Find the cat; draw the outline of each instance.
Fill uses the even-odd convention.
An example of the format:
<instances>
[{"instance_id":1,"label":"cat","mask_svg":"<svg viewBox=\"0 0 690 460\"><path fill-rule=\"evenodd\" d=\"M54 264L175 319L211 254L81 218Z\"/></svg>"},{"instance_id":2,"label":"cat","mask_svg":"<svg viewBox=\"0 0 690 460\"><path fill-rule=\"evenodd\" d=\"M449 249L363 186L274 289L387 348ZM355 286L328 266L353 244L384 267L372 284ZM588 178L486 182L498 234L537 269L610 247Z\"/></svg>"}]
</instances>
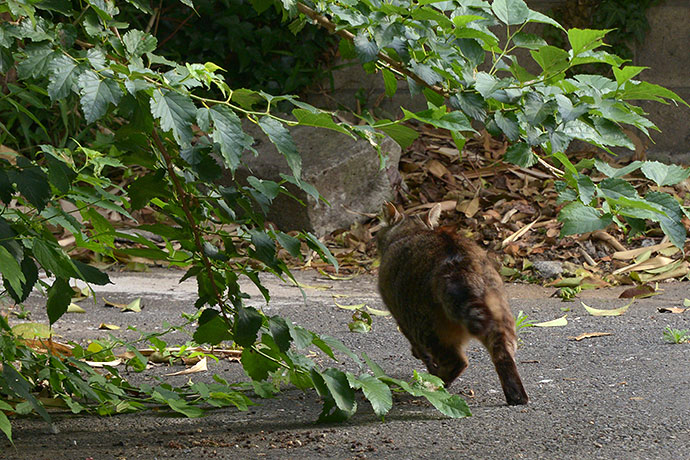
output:
<instances>
[{"instance_id":1,"label":"cat","mask_svg":"<svg viewBox=\"0 0 690 460\"><path fill-rule=\"evenodd\" d=\"M458 236L450 229L436 228L441 209L439 204L432 208L423 220L402 215L393 204L388 202L383 205L383 226L376 235L377 245L381 259L378 278L378 287L384 302L411 345L412 355L423 361L430 373L440 378L447 388L468 365L465 349L469 340L474 337L483 344L490 354L509 405L527 404L528 397L518 372L514 357L517 345L515 322L504 291L502 279L484 252L476 243Z\"/></svg>"}]
</instances>

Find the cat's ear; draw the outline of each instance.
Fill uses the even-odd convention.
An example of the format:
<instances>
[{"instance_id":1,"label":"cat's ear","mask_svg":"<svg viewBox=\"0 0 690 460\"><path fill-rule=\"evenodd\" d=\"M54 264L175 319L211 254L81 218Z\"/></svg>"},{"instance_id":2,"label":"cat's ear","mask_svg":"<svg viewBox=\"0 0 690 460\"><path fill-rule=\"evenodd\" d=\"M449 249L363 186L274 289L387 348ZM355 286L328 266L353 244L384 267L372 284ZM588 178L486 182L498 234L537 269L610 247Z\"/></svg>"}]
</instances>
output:
<instances>
[{"instance_id":1,"label":"cat's ear","mask_svg":"<svg viewBox=\"0 0 690 460\"><path fill-rule=\"evenodd\" d=\"M436 203L428 212L424 217L423 221L427 228L431 230L438 226L439 220L441 213L441 203Z\"/></svg>"},{"instance_id":2,"label":"cat's ear","mask_svg":"<svg viewBox=\"0 0 690 460\"><path fill-rule=\"evenodd\" d=\"M384 202L382 209L382 219L385 224L389 226L394 225L401 221L403 218L403 216L391 202Z\"/></svg>"}]
</instances>

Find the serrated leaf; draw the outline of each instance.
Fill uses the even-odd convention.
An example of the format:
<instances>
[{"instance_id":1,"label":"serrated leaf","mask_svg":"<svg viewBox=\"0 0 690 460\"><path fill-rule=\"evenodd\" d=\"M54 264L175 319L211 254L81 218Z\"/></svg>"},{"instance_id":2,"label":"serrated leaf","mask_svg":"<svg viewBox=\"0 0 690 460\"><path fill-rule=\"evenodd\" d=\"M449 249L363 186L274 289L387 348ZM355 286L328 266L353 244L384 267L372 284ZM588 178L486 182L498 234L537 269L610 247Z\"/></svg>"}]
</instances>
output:
<instances>
[{"instance_id":1,"label":"serrated leaf","mask_svg":"<svg viewBox=\"0 0 690 460\"><path fill-rule=\"evenodd\" d=\"M523 167L527 168L537 163L538 158L529 145L524 142L520 142L511 145L506 151L505 156L505 161Z\"/></svg>"},{"instance_id":2,"label":"serrated leaf","mask_svg":"<svg viewBox=\"0 0 690 460\"><path fill-rule=\"evenodd\" d=\"M643 162L639 161L635 161L621 168L615 168L611 166L599 159L596 159L594 165L597 170L610 178L618 178L630 173L638 169L642 166Z\"/></svg>"},{"instance_id":3,"label":"serrated leaf","mask_svg":"<svg viewBox=\"0 0 690 460\"><path fill-rule=\"evenodd\" d=\"M212 137L220 146L225 165L232 171L236 170L240 163L240 157L245 150L256 152L252 146L254 139L243 131L240 120L233 110L223 105L215 105L210 109L209 113L214 126Z\"/></svg>"},{"instance_id":4,"label":"serrated leaf","mask_svg":"<svg viewBox=\"0 0 690 460\"><path fill-rule=\"evenodd\" d=\"M347 413L354 413L357 407L355 398L355 394L353 390L349 385L347 377L345 373L336 369L330 368L325 370L320 373L330 394L336 403L337 407Z\"/></svg>"},{"instance_id":5,"label":"serrated leaf","mask_svg":"<svg viewBox=\"0 0 690 460\"><path fill-rule=\"evenodd\" d=\"M0 431L2 431L10 442L13 443L12 439L12 435L11 424L9 420L3 411L12 411L13 409L11 406L3 401L0 401Z\"/></svg>"},{"instance_id":6,"label":"serrated leaf","mask_svg":"<svg viewBox=\"0 0 690 460\"><path fill-rule=\"evenodd\" d=\"M561 231L561 235L567 235L585 233L605 228L612 223L612 216L609 214L603 214L596 209L585 205L579 202L575 202L567 205L558 213L558 220L564 223Z\"/></svg>"},{"instance_id":7,"label":"serrated leaf","mask_svg":"<svg viewBox=\"0 0 690 460\"><path fill-rule=\"evenodd\" d=\"M322 260L334 266L337 270L339 265L337 260L323 243L316 236L309 232L304 235L307 245L312 249L313 249L318 253Z\"/></svg>"},{"instance_id":8,"label":"serrated leaf","mask_svg":"<svg viewBox=\"0 0 690 460\"><path fill-rule=\"evenodd\" d=\"M494 120L498 126L508 139L509 140L514 142L518 140L520 132L519 127L516 116L513 113L505 114L502 112L498 111L494 113Z\"/></svg>"},{"instance_id":9,"label":"serrated leaf","mask_svg":"<svg viewBox=\"0 0 690 460\"><path fill-rule=\"evenodd\" d=\"M239 346L248 347L254 344L257 338L257 334L262 324L262 315L253 307L243 307L241 305L237 307L233 326L233 339Z\"/></svg>"},{"instance_id":10,"label":"serrated leaf","mask_svg":"<svg viewBox=\"0 0 690 460\"><path fill-rule=\"evenodd\" d=\"M532 49L536 50L548 44L543 38L538 35L523 32L519 32L513 36L513 43L517 46L523 48Z\"/></svg>"},{"instance_id":11,"label":"serrated leaf","mask_svg":"<svg viewBox=\"0 0 690 460\"><path fill-rule=\"evenodd\" d=\"M196 108L191 100L188 96L172 91L163 89L154 91L153 96L150 101L151 109L153 116L160 121L160 125L163 131L172 131L174 137L180 146L189 144L193 136L191 125L195 121Z\"/></svg>"},{"instance_id":12,"label":"serrated leaf","mask_svg":"<svg viewBox=\"0 0 690 460\"><path fill-rule=\"evenodd\" d=\"M105 78L101 79L98 74L91 70L87 70L78 77L81 99L81 104L87 123L91 123L101 118L107 111L110 104L117 105L123 94L117 82L109 78Z\"/></svg>"},{"instance_id":13,"label":"serrated leaf","mask_svg":"<svg viewBox=\"0 0 690 460\"><path fill-rule=\"evenodd\" d=\"M671 195L661 192L650 192L645 195L644 199L648 202L653 203L661 208L666 214L666 216L660 215L658 220L662 230L669 238L672 243L677 247L683 249L687 235L685 228L681 220L683 215L679 204Z\"/></svg>"},{"instance_id":14,"label":"serrated leaf","mask_svg":"<svg viewBox=\"0 0 690 460\"><path fill-rule=\"evenodd\" d=\"M414 119L431 125L440 128L446 129L450 131L468 131L475 132L466 116L461 111L445 112L439 115L436 110L427 110L415 113L409 111L404 108L401 108L405 116L404 120Z\"/></svg>"},{"instance_id":15,"label":"serrated leaf","mask_svg":"<svg viewBox=\"0 0 690 460\"><path fill-rule=\"evenodd\" d=\"M300 240L294 237L289 235L282 232L276 232L276 239L281 246L287 250L289 254L293 257L301 257L301 244Z\"/></svg>"},{"instance_id":16,"label":"serrated leaf","mask_svg":"<svg viewBox=\"0 0 690 460\"><path fill-rule=\"evenodd\" d=\"M568 39L572 48L573 56L574 56L586 51L590 51L602 44L601 40L610 30L583 29L573 28L567 31Z\"/></svg>"},{"instance_id":17,"label":"serrated leaf","mask_svg":"<svg viewBox=\"0 0 690 460\"><path fill-rule=\"evenodd\" d=\"M23 293L22 284L27 282L22 270L20 264L8 250L4 246L0 245L0 273L2 273L3 281L9 284L15 293Z\"/></svg>"},{"instance_id":18,"label":"serrated leaf","mask_svg":"<svg viewBox=\"0 0 690 460\"><path fill-rule=\"evenodd\" d=\"M505 24L510 25L522 24L526 22L530 16L530 10L526 3L522 0L494 0L491 6L492 10L498 19Z\"/></svg>"},{"instance_id":19,"label":"serrated leaf","mask_svg":"<svg viewBox=\"0 0 690 460\"><path fill-rule=\"evenodd\" d=\"M367 399L370 403L376 415L382 418L389 412L393 404L391 391L389 387L378 379L368 374L363 374L358 377L348 372L347 377L350 387L354 389L361 389Z\"/></svg>"},{"instance_id":20,"label":"serrated leaf","mask_svg":"<svg viewBox=\"0 0 690 460\"><path fill-rule=\"evenodd\" d=\"M617 84L621 86L644 70L648 69L648 67L634 66L629 65L622 68L613 67L613 71Z\"/></svg>"},{"instance_id":21,"label":"serrated leaf","mask_svg":"<svg viewBox=\"0 0 690 460\"><path fill-rule=\"evenodd\" d=\"M286 320L279 316L273 316L268 319L269 324L269 328L274 341L281 352L286 352L290 347L292 340L289 327Z\"/></svg>"},{"instance_id":22,"label":"serrated leaf","mask_svg":"<svg viewBox=\"0 0 690 460\"><path fill-rule=\"evenodd\" d=\"M641 166L641 170L648 179L653 180L658 186L674 185L690 177L690 168L685 168L675 164L664 164L657 161L645 161Z\"/></svg>"},{"instance_id":23,"label":"serrated leaf","mask_svg":"<svg viewBox=\"0 0 690 460\"><path fill-rule=\"evenodd\" d=\"M423 396L438 410L445 415L454 418L463 418L471 415L470 410L465 400L458 395L451 395L444 391L423 391Z\"/></svg>"},{"instance_id":24,"label":"serrated leaf","mask_svg":"<svg viewBox=\"0 0 690 460\"><path fill-rule=\"evenodd\" d=\"M10 388L10 394L14 393L16 395L20 398L26 400L37 413L47 422L51 422L51 417L40 402L31 392L32 388L30 384L14 367L12 363L4 362L2 368L2 377L5 384L5 388Z\"/></svg>"},{"instance_id":25,"label":"serrated leaf","mask_svg":"<svg viewBox=\"0 0 690 460\"><path fill-rule=\"evenodd\" d=\"M77 91L78 87L78 81L83 69L77 66L73 59L64 55L60 55L50 62L50 82L47 87L48 93L52 101L66 98L72 91Z\"/></svg>"},{"instance_id":26,"label":"serrated leaf","mask_svg":"<svg viewBox=\"0 0 690 460\"><path fill-rule=\"evenodd\" d=\"M332 117L329 113L323 112L317 112L315 113L305 109L297 108L292 111L292 113L299 122L302 125L318 127L330 129L347 135L352 136L345 128L334 122Z\"/></svg>"},{"instance_id":27,"label":"serrated leaf","mask_svg":"<svg viewBox=\"0 0 690 460\"><path fill-rule=\"evenodd\" d=\"M198 321L199 324L193 336L194 341L200 344L205 343L216 345L223 341L232 339L232 335L228 329L228 325L220 315L218 311L211 309L205 309L202 313Z\"/></svg>"},{"instance_id":28,"label":"serrated leaf","mask_svg":"<svg viewBox=\"0 0 690 460\"><path fill-rule=\"evenodd\" d=\"M301 158L293 139L289 131L283 124L276 120L267 116L265 116L259 119L259 125L263 131L281 154L284 156L289 166L294 177L299 180L301 175Z\"/></svg>"},{"instance_id":29,"label":"serrated leaf","mask_svg":"<svg viewBox=\"0 0 690 460\"><path fill-rule=\"evenodd\" d=\"M266 380L268 377L270 372L277 370L280 366L277 362L257 352L251 348L245 348L242 353L241 360L244 369L248 376L255 380L259 381Z\"/></svg>"},{"instance_id":30,"label":"serrated leaf","mask_svg":"<svg viewBox=\"0 0 690 460\"><path fill-rule=\"evenodd\" d=\"M546 74L547 75L560 73L569 67L569 53L565 50L549 45L540 48L539 50L531 50L530 53L533 58L543 70L542 74Z\"/></svg>"},{"instance_id":31,"label":"serrated leaf","mask_svg":"<svg viewBox=\"0 0 690 460\"><path fill-rule=\"evenodd\" d=\"M362 32L355 37L353 41L355 50L358 57L361 63L365 63L375 61L377 58L378 51L378 47L375 42L371 41L367 35Z\"/></svg>"},{"instance_id":32,"label":"serrated leaf","mask_svg":"<svg viewBox=\"0 0 690 460\"><path fill-rule=\"evenodd\" d=\"M26 58L17 64L17 74L20 79L35 78L39 78L48 74L50 70L50 65L52 61L57 55L49 45L43 43L39 44L29 43L24 50Z\"/></svg>"},{"instance_id":33,"label":"serrated leaf","mask_svg":"<svg viewBox=\"0 0 690 460\"><path fill-rule=\"evenodd\" d=\"M139 57L146 53L151 53L156 49L158 42L155 37L142 31L134 29L131 29L122 36L122 40L129 55L133 57Z\"/></svg>"},{"instance_id":34,"label":"serrated leaf","mask_svg":"<svg viewBox=\"0 0 690 460\"><path fill-rule=\"evenodd\" d=\"M34 256L45 270L60 278L70 279L75 275L72 262L68 256L63 252L59 250L54 246L50 245L43 240L35 238L32 250Z\"/></svg>"}]
</instances>

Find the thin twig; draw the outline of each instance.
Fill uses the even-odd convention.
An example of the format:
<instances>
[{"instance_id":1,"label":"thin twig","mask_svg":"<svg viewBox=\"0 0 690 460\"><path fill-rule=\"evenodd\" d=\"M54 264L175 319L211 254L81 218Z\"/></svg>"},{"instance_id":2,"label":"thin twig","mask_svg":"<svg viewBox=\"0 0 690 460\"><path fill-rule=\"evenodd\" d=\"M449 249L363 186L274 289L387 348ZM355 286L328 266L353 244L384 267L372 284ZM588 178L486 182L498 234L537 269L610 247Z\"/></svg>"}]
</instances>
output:
<instances>
[{"instance_id":1,"label":"thin twig","mask_svg":"<svg viewBox=\"0 0 690 460\"><path fill-rule=\"evenodd\" d=\"M193 234L196 247L203 262L215 296L221 309L221 312L229 326L231 323L226 311L233 311L225 303L216 285L213 270L210 261L205 255L199 229L189 207L191 200L188 194L184 191L177 175L174 170L172 159L161 140L155 128L151 131L153 139L157 147L164 159L168 170L168 173L177 193L180 205L188 221Z\"/></svg>"}]
</instances>

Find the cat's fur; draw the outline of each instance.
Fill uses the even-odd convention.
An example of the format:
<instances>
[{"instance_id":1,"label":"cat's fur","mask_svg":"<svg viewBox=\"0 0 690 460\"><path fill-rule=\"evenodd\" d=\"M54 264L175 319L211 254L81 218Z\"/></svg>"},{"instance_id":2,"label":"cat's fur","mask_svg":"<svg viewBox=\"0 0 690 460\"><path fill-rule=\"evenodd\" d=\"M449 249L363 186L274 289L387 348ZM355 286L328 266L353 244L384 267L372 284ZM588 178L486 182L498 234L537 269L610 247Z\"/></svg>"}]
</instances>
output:
<instances>
[{"instance_id":1,"label":"cat's fur","mask_svg":"<svg viewBox=\"0 0 690 460\"><path fill-rule=\"evenodd\" d=\"M383 208L384 227L377 233L377 242L381 259L378 284L382 298L411 345L413 355L424 362L429 372L440 377L448 387L468 365L465 349L468 341L473 337L482 342L490 354L501 382L507 403L511 405L527 404L528 397L520 379L514 358L517 342L514 319L507 301L501 278L484 252L473 242L460 237L447 229L434 229L440 213L440 205L431 210L423 221L401 215L392 203L386 203Z\"/></svg>"}]
</instances>

